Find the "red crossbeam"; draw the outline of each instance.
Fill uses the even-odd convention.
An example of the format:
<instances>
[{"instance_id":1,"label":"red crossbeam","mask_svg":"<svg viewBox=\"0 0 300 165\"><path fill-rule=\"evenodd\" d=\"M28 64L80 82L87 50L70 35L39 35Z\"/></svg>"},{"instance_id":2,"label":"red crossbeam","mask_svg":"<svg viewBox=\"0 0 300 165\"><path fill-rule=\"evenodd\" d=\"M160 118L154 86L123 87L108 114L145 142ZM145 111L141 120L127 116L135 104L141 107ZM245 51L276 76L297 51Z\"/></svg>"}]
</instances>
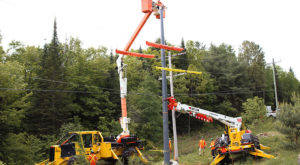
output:
<instances>
[{"instance_id":1,"label":"red crossbeam","mask_svg":"<svg viewBox=\"0 0 300 165\"><path fill-rule=\"evenodd\" d=\"M146 45L152 47L163 49L168 50L180 51L178 52L185 50L183 48L179 48L165 45L159 44L154 43L146 41Z\"/></svg>"},{"instance_id":2,"label":"red crossbeam","mask_svg":"<svg viewBox=\"0 0 300 165\"><path fill-rule=\"evenodd\" d=\"M117 50L116 48L116 53L119 54L133 56L145 58L153 58L156 56L154 55L144 54L132 52Z\"/></svg>"}]
</instances>

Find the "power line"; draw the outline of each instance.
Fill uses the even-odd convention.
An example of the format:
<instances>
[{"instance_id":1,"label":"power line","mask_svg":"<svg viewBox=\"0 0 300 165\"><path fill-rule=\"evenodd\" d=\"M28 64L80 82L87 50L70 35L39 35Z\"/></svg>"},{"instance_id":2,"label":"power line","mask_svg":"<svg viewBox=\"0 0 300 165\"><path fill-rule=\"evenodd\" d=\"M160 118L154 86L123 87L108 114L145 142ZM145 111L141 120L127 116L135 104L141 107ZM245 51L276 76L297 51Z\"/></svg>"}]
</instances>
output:
<instances>
[{"instance_id":1,"label":"power line","mask_svg":"<svg viewBox=\"0 0 300 165\"><path fill-rule=\"evenodd\" d=\"M0 90L9 90L22 91L26 91L43 92L52 92L69 93L74 93L91 94L102 94L105 92L99 92L85 91L69 90L59 90L55 89L51 90L45 89L30 89L26 88L28 89L11 88L0 88ZM160 95L149 94L145 93L139 93L133 92L135 93L130 93L127 95L139 95L152 96L156 96L156 97ZM119 95L121 93L113 93L111 94L115 94Z\"/></svg>"},{"instance_id":2,"label":"power line","mask_svg":"<svg viewBox=\"0 0 300 165\"><path fill-rule=\"evenodd\" d=\"M42 78L34 77L31 79L35 79L45 81L58 83L69 84L81 86L88 87L103 89L105 90L116 91L120 92L120 90L112 89L111 88L99 87L91 85L86 85L78 84L71 82L67 82L55 80L44 79Z\"/></svg>"},{"instance_id":3,"label":"power line","mask_svg":"<svg viewBox=\"0 0 300 165\"><path fill-rule=\"evenodd\" d=\"M207 95L223 95L228 94L226 95L233 94L241 94L241 92L246 94L249 93L261 93L267 90L257 91L249 91L250 88L253 88L251 87L245 87L237 90L230 90L211 92L207 93L193 94L175 94L178 95L184 96L184 95L188 96ZM101 89L104 90L111 91L111 93L120 95L120 90L116 89L109 88L96 86L92 85L85 85L71 82L67 82L63 81L46 79L37 77L33 77L32 79L33 79L50 82L60 83L65 84L69 84L74 85ZM79 93L96 94L100 94L101 92L80 91L72 90L51 90L33 89L21 89L24 90L30 91L45 92L56 92L75 93ZM131 95L140 95L153 96L157 96L159 95L154 95L143 93L136 93L134 94L128 94ZM261 87L256 87L259 88L263 88L266 86L259 86ZM14 88L6 88L11 90ZM15 74L9 74L12 75L17 75ZM18 90L22 90L20 89L15 89ZM25 76L21 76L19 77L23 77ZM2 90L5 89L4 87ZM284 91L279 91L282 92Z\"/></svg>"},{"instance_id":4,"label":"power line","mask_svg":"<svg viewBox=\"0 0 300 165\"><path fill-rule=\"evenodd\" d=\"M238 94L242 94L257 93L270 92L274 92L274 90L263 90L259 91L252 91L236 92L225 92L227 93L217 92L206 93L192 94L176 94L174 95L183 96L187 95L190 96L194 96L209 95L225 95Z\"/></svg>"},{"instance_id":5,"label":"power line","mask_svg":"<svg viewBox=\"0 0 300 165\"><path fill-rule=\"evenodd\" d=\"M10 90L23 91L27 91L44 92L53 92L70 93L75 93L92 94L102 94L105 92L98 92L86 91L68 90L60 90L52 89L54 90L38 89L27 89L9 88L0 88L0 90ZM204 93L192 94L180 93L176 94L175 92L175 95L180 96L193 96L210 95L224 95L237 94L241 94L258 93L268 92L272 92L275 90L262 90L260 91L250 91L232 92L225 92L225 93L221 91L217 92ZM152 94L142 93L131 92L127 94L130 95L137 95L154 96L158 96L160 97L162 95L156 95ZM119 96L119 93L112 93L114 94L118 94Z\"/></svg>"}]
</instances>

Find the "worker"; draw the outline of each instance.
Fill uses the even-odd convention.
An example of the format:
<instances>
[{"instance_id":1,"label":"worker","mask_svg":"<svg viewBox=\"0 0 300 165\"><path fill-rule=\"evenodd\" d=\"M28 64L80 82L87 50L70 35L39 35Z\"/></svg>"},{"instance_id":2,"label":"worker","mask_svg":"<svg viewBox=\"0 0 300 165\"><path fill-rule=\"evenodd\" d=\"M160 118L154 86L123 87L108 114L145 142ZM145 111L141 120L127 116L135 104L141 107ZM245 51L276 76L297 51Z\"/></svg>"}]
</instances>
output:
<instances>
[{"instance_id":1,"label":"worker","mask_svg":"<svg viewBox=\"0 0 300 165\"><path fill-rule=\"evenodd\" d=\"M212 137L211 140L210 146L211 150L211 154L214 160L215 156L215 141Z\"/></svg>"},{"instance_id":2,"label":"worker","mask_svg":"<svg viewBox=\"0 0 300 165\"><path fill-rule=\"evenodd\" d=\"M202 135L201 141L200 139L198 146L199 146L199 155L203 154L204 156L204 150L206 146L206 143L204 138L203 137ZM202 154L201 152L202 150Z\"/></svg>"},{"instance_id":3,"label":"worker","mask_svg":"<svg viewBox=\"0 0 300 165\"><path fill-rule=\"evenodd\" d=\"M96 164L98 160L97 156L95 155L93 150L91 150L91 154L89 155L88 160L90 161L90 165L96 165Z\"/></svg>"},{"instance_id":4,"label":"worker","mask_svg":"<svg viewBox=\"0 0 300 165\"><path fill-rule=\"evenodd\" d=\"M169 149L171 153L172 151L172 141L170 137L169 139Z\"/></svg>"}]
</instances>

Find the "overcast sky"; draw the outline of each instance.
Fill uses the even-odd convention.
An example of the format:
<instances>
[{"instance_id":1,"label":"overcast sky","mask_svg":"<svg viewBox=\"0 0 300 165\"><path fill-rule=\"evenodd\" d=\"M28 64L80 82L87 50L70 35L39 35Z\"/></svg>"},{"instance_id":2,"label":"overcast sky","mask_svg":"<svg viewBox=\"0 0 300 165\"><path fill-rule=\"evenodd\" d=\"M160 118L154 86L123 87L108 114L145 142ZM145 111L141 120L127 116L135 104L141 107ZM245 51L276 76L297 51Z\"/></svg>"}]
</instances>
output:
<instances>
[{"instance_id":1,"label":"overcast sky","mask_svg":"<svg viewBox=\"0 0 300 165\"><path fill-rule=\"evenodd\" d=\"M197 40L207 45L224 43L232 45L237 52L242 41L247 40L253 41L261 46L265 52L266 62L270 63L273 57L277 61L282 61L279 64L286 72L291 66L299 80L300 78L300 51L299 47L300 41L300 0L161 0L167 7L165 23L165 39L174 44L179 45L182 37L186 40ZM2 44L6 50L9 41L18 40L22 42L26 45L42 45L51 40L53 29L53 21L55 16L57 18L58 34L59 39L62 43L70 36L79 38L83 43L83 47L97 47L101 45L111 49L123 49L143 16L141 9L141 0L32 0L0 0L0 30L3 37ZM160 36L160 25L158 20L151 16L132 47L137 48L141 45L144 49L146 40L153 41Z\"/></svg>"}]
</instances>

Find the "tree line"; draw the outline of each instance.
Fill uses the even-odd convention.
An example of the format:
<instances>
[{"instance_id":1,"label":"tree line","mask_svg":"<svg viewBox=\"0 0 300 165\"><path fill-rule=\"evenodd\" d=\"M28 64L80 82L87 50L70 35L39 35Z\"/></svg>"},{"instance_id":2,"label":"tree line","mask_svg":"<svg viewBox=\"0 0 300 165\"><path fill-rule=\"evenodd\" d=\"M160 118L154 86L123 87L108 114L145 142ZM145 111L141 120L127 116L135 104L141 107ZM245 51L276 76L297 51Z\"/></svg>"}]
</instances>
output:
<instances>
[{"instance_id":1,"label":"tree line","mask_svg":"<svg viewBox=\"0 0 300 165\"><path fill-rule=\"evenodd\" d=\"M6 51L2 48L0 35L0 160L7 164L32 164L46 158L49 146L66 131L83 130L99 130L106 136L119 134L121 130L118 119L121 115L119 80L116 64L117 56L113 51L101 46L97 48L83 48L80 39L70 37L67 42L61 43L58 38L56 21L55 20L52 40L42 47L26 45L19 41L12 41ZM273 76L272 67L266 63L263 49L257 44L251 41L244 41L240 46L239 51L235 52L231 45L225 44L216 45L212 44L208 46L198 41L186 41L182 40L178 45L167 42L168 45L176 45L185 49L186 54L172 58L174 68L204 72L200 75L188 74L174 78L174 93L177 100L183 103L231 116L239 116L245 113L245 107L247 100L255 97L261 99L263 104L275 107ZM154 142L160 142L162 138L162 124L161 83L159 79L161 71L154 68L160 65L160 50L155 48L140 49L130 51L156 55L155 59L147 59L131 57L126 57L124 63L128 65L126 73L128 80L128 114L131 119L130 131L143 139ZM277 64L275 70L279 102L293 103L292 93L300 94L300 84L291 68L286 72ZM186 134L189 130L195 131L200 129L203 123L186 115L177 115L177 122L178 134ZM154 41L159 43L160 39ZM172 128L170 123L170 134ZM190 125L187 124L190 119Z\"/></svg>"}]
</instances>

